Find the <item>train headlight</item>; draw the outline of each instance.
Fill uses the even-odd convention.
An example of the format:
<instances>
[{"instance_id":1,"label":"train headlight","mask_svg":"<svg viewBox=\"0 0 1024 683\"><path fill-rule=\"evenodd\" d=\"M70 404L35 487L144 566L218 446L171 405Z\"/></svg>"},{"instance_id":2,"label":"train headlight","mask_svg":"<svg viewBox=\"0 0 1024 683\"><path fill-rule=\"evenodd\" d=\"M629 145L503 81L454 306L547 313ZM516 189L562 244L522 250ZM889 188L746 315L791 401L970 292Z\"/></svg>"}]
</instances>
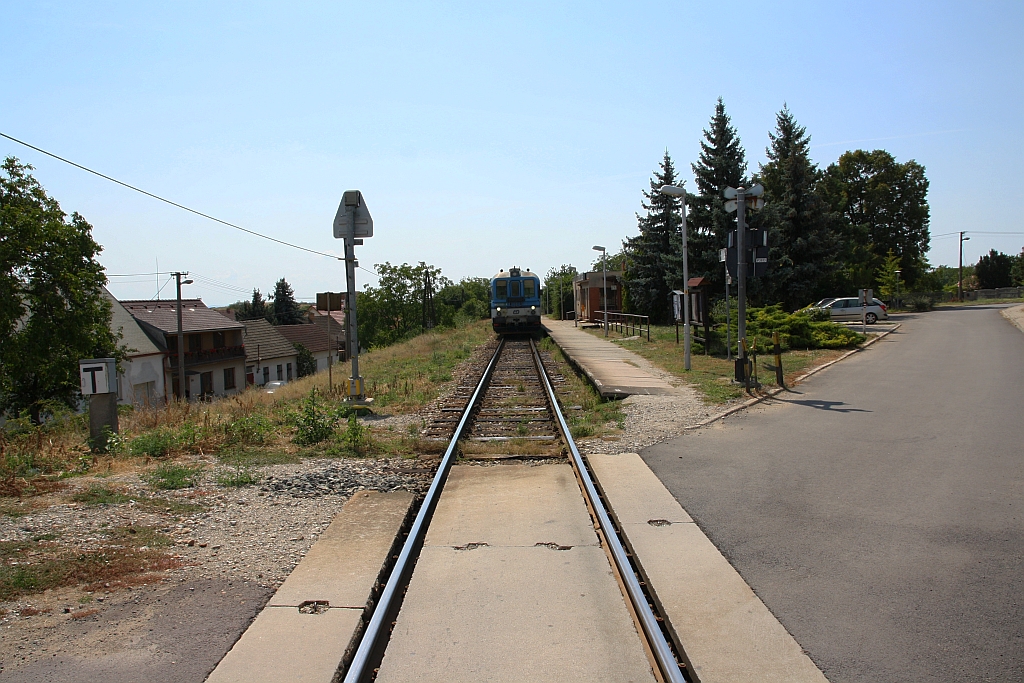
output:
<instances>
[{"instance_id":1,"label":"train headlight","mask_svg":"<svg viewBox=\"0 0 1024 683\"><path fill-rule=\"evenodd\" d=\"M531 311L535 311L536 310L536 306L531 306Z\"/></svg>"},{"instance_id":2,"label":"train headlight","mask_svg":"<svg viewBox=\"0 0 1024 683\"><path fill-rule=\"evenodd\" d=\"M499 314L501 311L501 307L497 307L496 310Z\"/></svg>"}]
</instances>

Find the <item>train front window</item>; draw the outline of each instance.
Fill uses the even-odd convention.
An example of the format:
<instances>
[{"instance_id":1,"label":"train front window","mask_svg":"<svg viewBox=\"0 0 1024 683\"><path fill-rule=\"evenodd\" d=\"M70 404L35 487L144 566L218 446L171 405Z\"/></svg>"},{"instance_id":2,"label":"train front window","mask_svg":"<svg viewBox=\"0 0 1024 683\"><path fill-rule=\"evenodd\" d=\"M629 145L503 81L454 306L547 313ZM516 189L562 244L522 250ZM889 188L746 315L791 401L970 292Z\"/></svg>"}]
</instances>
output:
<instances>
[{"instance_id":1,"label":"train front window","mask_svg":"<svg viewBox=\"0 0 1024 683\"><path fill-rule=\"evenodd\" d=\"M520 281L510 281L510 297L520 297Z\"/></svg>"},{"instance_id":2,"label":"train front window","mask_svg":"<svg viewBox=\"0 0 1024 683\"><path fill-rule=\"evenodd\" d=\"M535 283L533 279L528 279L523 281L524 297L529 298L533 298L535 295Z\"/></svg>"},{"instance_id":3,"label":"train front window","mask_svg":"<svg viewBox=\"0 0 1024 683\"><path fill-rule=\"evenodd\" d=\"M507 280L495 280L495 297L499 300L503 300L507 298L508 294Z\"/></svg>"}]
</instances>

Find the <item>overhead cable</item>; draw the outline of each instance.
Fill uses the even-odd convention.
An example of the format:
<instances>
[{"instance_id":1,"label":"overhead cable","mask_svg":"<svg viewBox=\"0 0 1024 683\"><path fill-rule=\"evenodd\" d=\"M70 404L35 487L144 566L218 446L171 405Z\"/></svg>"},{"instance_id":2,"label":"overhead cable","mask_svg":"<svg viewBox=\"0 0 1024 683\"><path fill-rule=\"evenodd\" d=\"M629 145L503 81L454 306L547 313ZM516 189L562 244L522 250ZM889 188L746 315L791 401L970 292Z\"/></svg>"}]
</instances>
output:
<instances>
[{"instance_id":1,"label":"overhead cable","mask_svg":"<svg viewBox=\"0 0 1024 683\"><path fill-rule=\"evenodd\" d=\"M0 132L0 136L85 171L127 188L181 209L238 230L279 244L314 254L338 260L344 260L344 257L319 251L291 243L259 233L188 207L116 179L45 150L8 135Z\"/></svg>"}]
</instances>

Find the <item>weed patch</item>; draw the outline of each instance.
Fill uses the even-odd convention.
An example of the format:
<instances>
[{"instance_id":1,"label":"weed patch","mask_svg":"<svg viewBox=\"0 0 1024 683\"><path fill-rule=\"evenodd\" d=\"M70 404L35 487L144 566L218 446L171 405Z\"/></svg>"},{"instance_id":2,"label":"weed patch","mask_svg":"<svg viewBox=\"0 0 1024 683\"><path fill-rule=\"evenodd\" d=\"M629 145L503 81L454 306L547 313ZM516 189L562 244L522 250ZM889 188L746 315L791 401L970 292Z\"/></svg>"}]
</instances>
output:
<instances>
[{"instance_id":1,"label":"weed patch","mask_svg":"<svg viewBox=\"0 0 1024 683\"><path fill-rule=\"evenodd\" d=\"M170 539L149 527L119 527L109 531L106 539L99 549L86 552L63 546L53 541L0 541L0 600L8 600L23 594L39 592L52 588L80 584L132 580L147 572L165 570L179 565L178 561L170 557L161 549L170 544Z\"/></svg>"},{"instance_id":2,"label":"weed patch","mask_svg":"<svg viewBox=\"0 0 1024 683\"><path fill-rule=\"evenodd\" d=\"M262 479L262 474L250 467L239 465L233 471L229 471L218 475L217 480L218 485L225 487L243 487L258 484Z\"/></svg>"},{"instance_id":3,"label":"weed patch","mask_svg":"<svg viewBox=\"0 0 1024 683\"><path fill-rule=\"evenodd\" d=\"M193 487L202 473L203 469L201 465L190 466L171 463L159 466L145 477L146 481L154 488L164 490L174 490Z\"/></svg>"}]
</instances>

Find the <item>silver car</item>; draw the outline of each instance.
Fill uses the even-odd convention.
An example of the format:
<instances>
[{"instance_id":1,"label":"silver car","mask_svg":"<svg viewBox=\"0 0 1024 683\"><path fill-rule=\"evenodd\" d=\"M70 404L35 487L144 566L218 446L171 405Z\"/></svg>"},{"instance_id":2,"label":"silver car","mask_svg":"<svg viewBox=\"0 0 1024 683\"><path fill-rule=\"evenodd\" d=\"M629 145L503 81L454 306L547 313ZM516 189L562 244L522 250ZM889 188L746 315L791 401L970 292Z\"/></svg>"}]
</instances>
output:
<instances>
[{"instance_id":1,"label":"silver car","mask_svg":"<svg viewBox=\"0 0 1024 683\"><path fill-rule=\"evenodd\" d=\"M829 309L830 319L835 322L848 321L861 321L863 314L866 324L873 324L879 320L884 320L888 319L887 308L883 302L876 298L866 308L866 313L857 296L847 298L838 298L823 306Z\"/></svg>"}]
</instances>

